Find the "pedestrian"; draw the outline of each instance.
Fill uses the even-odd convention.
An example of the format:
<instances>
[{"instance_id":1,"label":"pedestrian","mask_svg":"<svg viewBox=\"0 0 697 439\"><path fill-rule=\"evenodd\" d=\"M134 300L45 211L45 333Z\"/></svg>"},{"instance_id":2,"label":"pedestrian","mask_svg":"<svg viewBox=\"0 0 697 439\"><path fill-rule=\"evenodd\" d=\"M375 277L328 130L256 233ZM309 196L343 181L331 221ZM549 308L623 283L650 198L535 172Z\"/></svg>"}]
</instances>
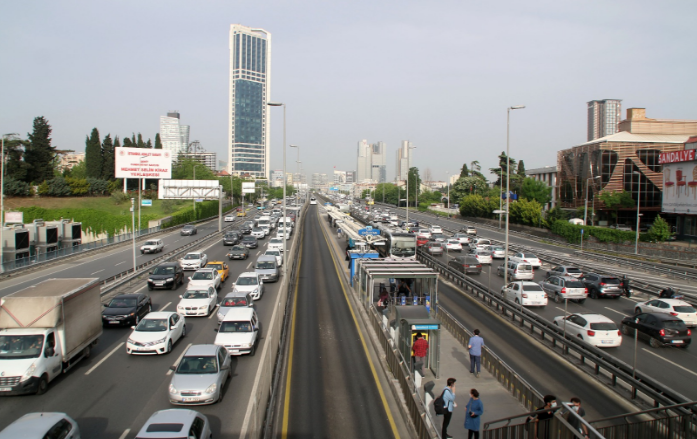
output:
<instances>
[{"instance_id":1,"label":"pedestrian","mask_svg":"<svg viewBox=\"0 0 697 439\"><path fill-rule=\"evenodd\" d=\"M474 336L470 338L468 346L469 353L470 359L470 373L473 373L478 379L481 369L481 351L484 344L483 338L479 336L480 332L479 329L474 329Z\"/></svg>"},{"instance_id":2,"label":"pedestrian","mask_svg":"<svg viewBox=\"0 0 697 439\"><path fill-rule=\"evenodd\" d=\"M421 333L416 333L416 339L413 344L412 349L413 355L415 359L414 364L414 370L418 369L422 377L425 376L424 369L425 362L425 358L428 352L429 346L428 342L424 339Z\"/></svg>"},{"instance_id":3,"label":"pedestrian","mask_svg":"<svg viewBox=\"0 0 697 439\"><path fill-rule=\"evenodd\" d=\"M380 285L379 300L379 306L381 306L385 307L388 305L389 297L387 290L384 285Z\"/></svg>"},{"instance_id":4,"label":"pedestrian","mask_svg":"<svg viewBox=\"0 0 697 439\"><path fill-rule=\"evenodd\" d=\"M400 297L403 296L408 296L412 293L410 288L404 279L400 279L400 284L398 290L398 294Z\"/></svg>"},{"instance_id":5,"label":"pedestrian","mask_svg":"<svg viewBox=\"0 0 697 439\"><path fill-rule=\"evenodd\" d=\"M539 439L548 439L550 436L550 419L553 418L557 405L556 396L552 395L545 395L543 398L544 406L535 409L535 411L547 410L547 411L535 414L536 415L527 418L526 422L532 430L532 437L536 437Z\"/></svg>"},{"instance_id":6,"label":"pedestrian","mask_svg":"<svg viewBox=\"0 0 697 439\"><path fill-rule=\"evenodd\" d=\"M342 236L342 229L340 228L338 228L337 231L338 238L341 238Z\"/></svg>"},{"instance_id":7,"label":"pedestrian","mask_svg":"<svg viewBox=\"0 0 697 439\"><path fill-rule=\"evenodd\" d=\"M588 430L586 425L579 420L585 416L585 410L581 406L581 400L577 397L573 397L570 401L570 406L572 409L579 416L576 416L570 413L568 416L568 423L579 432L588 438Z\"/></svg>"},{"instance_id":8,"label":"pedestrian","mask_svg":"<svg viewBox=\"0 0 697 439\"><path fill-rule=\"evenodd\" d=\"M447 433L447 429L449 425L452 415L453 409L458 406L455 400L455 386L456 378L448 378L447 382L447 386L443 389L443 398L445 405L446 412L445 410L441 435L442 439L449 438L453 437Z\"/></svg>"},{"instance_id":9,"label":"pedestrian","mask_svg":"<svg viewBox=\"0 0 697 439\"><path fill-rule=\"evenodd\" d=\"M480 422L480 418L483 413L483 404L479 398L479 392L473 388L470 392L470 399L467 404L465 412L465 421L464 426L468 431L468 439L479 439Z\"/></svg>"}]
</instances>

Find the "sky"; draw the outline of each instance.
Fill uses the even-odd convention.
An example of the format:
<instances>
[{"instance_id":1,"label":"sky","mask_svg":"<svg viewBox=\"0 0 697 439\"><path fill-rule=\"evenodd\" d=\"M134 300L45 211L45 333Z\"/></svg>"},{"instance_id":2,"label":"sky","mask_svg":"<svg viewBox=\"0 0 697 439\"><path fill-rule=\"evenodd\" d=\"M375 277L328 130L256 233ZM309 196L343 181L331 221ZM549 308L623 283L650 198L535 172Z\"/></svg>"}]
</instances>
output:
<instances>
[{"instance_id":1,"label":"sky","mask_svg":"<svg viewBox=\"0 0 697 439\"><path fill-rule=\"evenodd\" d=\"M44 115L52 126L54 147L82 152L92 127L122 137L139 132L154 141L161 115L178 109L183 124L191 125L190 141L199 140L204 148L226 161L228 118L229 27L236 23L265 29L272 34L271 100L287 104L287 143L298 145L304 174L356 169L357 143L362 139L387 142L387 179L395 176L395 151L405 139L416 145L411 164L436 181L458 173L463 163L479 160L486 176L506 147L506 108L523 104L527 108L511 112L510 154L529 169L556 164L556 151L586 142L587 101L599 99L622 99L623 119L627 108L644 107L649 118L697 119L697 96L694 18L697 14L697 1L593 0L578 2L552 0L446 1L229 1L123 0L112 2L60 1L1 2L0 134L19 133L25 138L35 117ZM281 109L271 109L271 169L282 169L283 118ZM287 171L296 170L297 149L288 149Z\"/></svg>"}]
</instances>

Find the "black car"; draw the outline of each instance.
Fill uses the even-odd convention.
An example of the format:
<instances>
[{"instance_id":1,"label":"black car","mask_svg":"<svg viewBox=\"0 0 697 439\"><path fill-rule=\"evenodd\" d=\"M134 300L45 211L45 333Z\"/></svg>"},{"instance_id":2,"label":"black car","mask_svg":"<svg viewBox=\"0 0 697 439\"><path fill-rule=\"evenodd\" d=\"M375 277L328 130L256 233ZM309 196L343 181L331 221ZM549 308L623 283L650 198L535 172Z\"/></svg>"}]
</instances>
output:
<instances>
[{"instance_id":1,"label":"black car","mask_svg":"<svg viewBox=\"0 0 697 439\"><path fill-rule=\"evenodd\" d=\"M115 297L107 304L105 304L102 313L102 322L104 326L133 326L138 324L142 318L152 310L152 300L147 294L123 294Z\"/></svg>"},{"instance_id":2,"label":"black car","mask_svg":"<svg viewBox=\"0 0 697 439\"><path fill-rule=\"evenodd\" d=\"M467 274L481 274L482 270L482 264L475 257L471 256L458 256L448 261L448 266L460 272Z\"/></svg>"},{"instance_id":3,"label":"black car","mask_svg":"<svg viewBox=\"0 0 697 439\"><path fill-rule=\"evenodd\" d=\"M180 234L182 236L189 236L197 234L197 230L196 226L192 225L186 225L181 229Z\"/></svg>"},{"instance_id":4,"label":"black car","mask_svg":"<svg viewBox=\"0 0 697 439\"><path fill-rule=\"evenodd\" d=\"M636 329L640 338L648 339L651 347L657 348L666 345L682 347L687 348L691 342L691 332L682 320L676 317L666 313L643 313L633 316L625 317L622 321L622 333L629 336L634 335L634 330Z\"/></svg>"},{"instance_id":5,"label":"black car","mask_svg":"<svg viewBox=\"0 0 697 439\"><path fill-rule=\"evenodd\" d=\"M256 238L252 236L244 236L240 242L240 244L241 244L248 248L258 248L258 242Z\"/></svg>"},{"instance_id":6,"label":"black car","mask_svg":"<svg viewBox=\"0 0 697 439\"><path fill-rule=\"evenodd\" d=\"M236 245L231 248L227 255L230 260L234 259L238 259L245 260L249 257L249 249L244 245Z\"/></svg>"},{"instance_id":7,"label":"black car","mask_svg":"<svg viewBox=\"0 0 697 439\"><path fill-rule=\"evenodd\" d=\"M618 300L623 294L622 281L618 278L614 276L595 274L597 273L586 273L579 278L585 285L588 289L589 295L592 299L597 299L601 297L611 297Z\"/></svg>"},{"instance_id":8,"label":"black car","mask_svg":"<svg viewBox=\"0 0 697 439\"><path fill-rule=\"evenodd\" d=\"M234 245L238 243L240 239L240 237L238 233L233 231L229 231L224 234L223 239L223 245Z\"/></svg>"},{"instance_id":9,"label":"black car","mask_svg":"<svg viewBox=\"0 0 697 439\"><path fill-rule=\"evenodd\" d=\"M247 235L251 234L252 228L253 227L247 224L245 224L240 227L241 232L245 235Z\"/></svg>"},{"instance_id":10,"label":"black car","mask_svg":"<svg viewBox=\"0 0 697 439\"><path fill-rule=\"evenodd\" d=\"M177 262L168 262L157 265L149 274L148 283L148 290L159 289L170 289L175 290L177 286L183 284L184 280L184 273L181 265Z\"/></svg>"}]
</instances>

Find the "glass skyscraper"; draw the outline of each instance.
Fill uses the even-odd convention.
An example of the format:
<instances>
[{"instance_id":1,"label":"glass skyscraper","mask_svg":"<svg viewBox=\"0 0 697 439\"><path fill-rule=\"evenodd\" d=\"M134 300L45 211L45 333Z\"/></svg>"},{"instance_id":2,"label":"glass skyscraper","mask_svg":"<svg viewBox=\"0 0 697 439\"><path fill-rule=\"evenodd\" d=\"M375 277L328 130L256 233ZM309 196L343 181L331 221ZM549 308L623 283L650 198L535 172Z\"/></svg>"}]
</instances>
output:
<instances>
[{"instance_id":1,"label":"glass skyscraper","mask_svg":"<svg viewBox=\"0 0 697 439\"><path fill-rule=\"evenodd\" d=\"M587 140L590 141L619 132L619 124L621 120L621 100L617 99L605 99L603 100L596 100L588 102L588 130Z\"/></svg>"},{"instance_id":2,"label":"glass skyscraper","mask_svg":"<svg viewBox=\"0 0 697 439\"><path fill-rule=\"evenodd\" d=\"M228 151L229 160L228 169L232 175L250 174L258 178L269 178L269 109L266 104L270 95L270 74L271 34L262 29L256 29L236 24L231 26L229 38L230 60L229 132Z\"/></svg>"}]
</instances>

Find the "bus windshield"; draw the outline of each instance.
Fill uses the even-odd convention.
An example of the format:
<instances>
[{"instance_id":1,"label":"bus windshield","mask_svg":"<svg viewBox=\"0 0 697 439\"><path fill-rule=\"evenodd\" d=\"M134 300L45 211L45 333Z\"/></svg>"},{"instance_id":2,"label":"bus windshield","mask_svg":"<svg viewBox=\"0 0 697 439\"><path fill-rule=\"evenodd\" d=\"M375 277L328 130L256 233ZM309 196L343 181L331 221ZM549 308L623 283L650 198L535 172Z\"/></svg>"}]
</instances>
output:
<instances>
[{"instance_id":1,"label":"bus windshield","mask_svg":"<svg viewBox=\"0 0 697 439\"><path fill-rule=\"evenodd\" d=\"M395 237L393 236L391 241L391 252L393 256L398 257L407 257L414 256L416 251L416 242L415 237Z\"/></svg>"}]
</instances>

